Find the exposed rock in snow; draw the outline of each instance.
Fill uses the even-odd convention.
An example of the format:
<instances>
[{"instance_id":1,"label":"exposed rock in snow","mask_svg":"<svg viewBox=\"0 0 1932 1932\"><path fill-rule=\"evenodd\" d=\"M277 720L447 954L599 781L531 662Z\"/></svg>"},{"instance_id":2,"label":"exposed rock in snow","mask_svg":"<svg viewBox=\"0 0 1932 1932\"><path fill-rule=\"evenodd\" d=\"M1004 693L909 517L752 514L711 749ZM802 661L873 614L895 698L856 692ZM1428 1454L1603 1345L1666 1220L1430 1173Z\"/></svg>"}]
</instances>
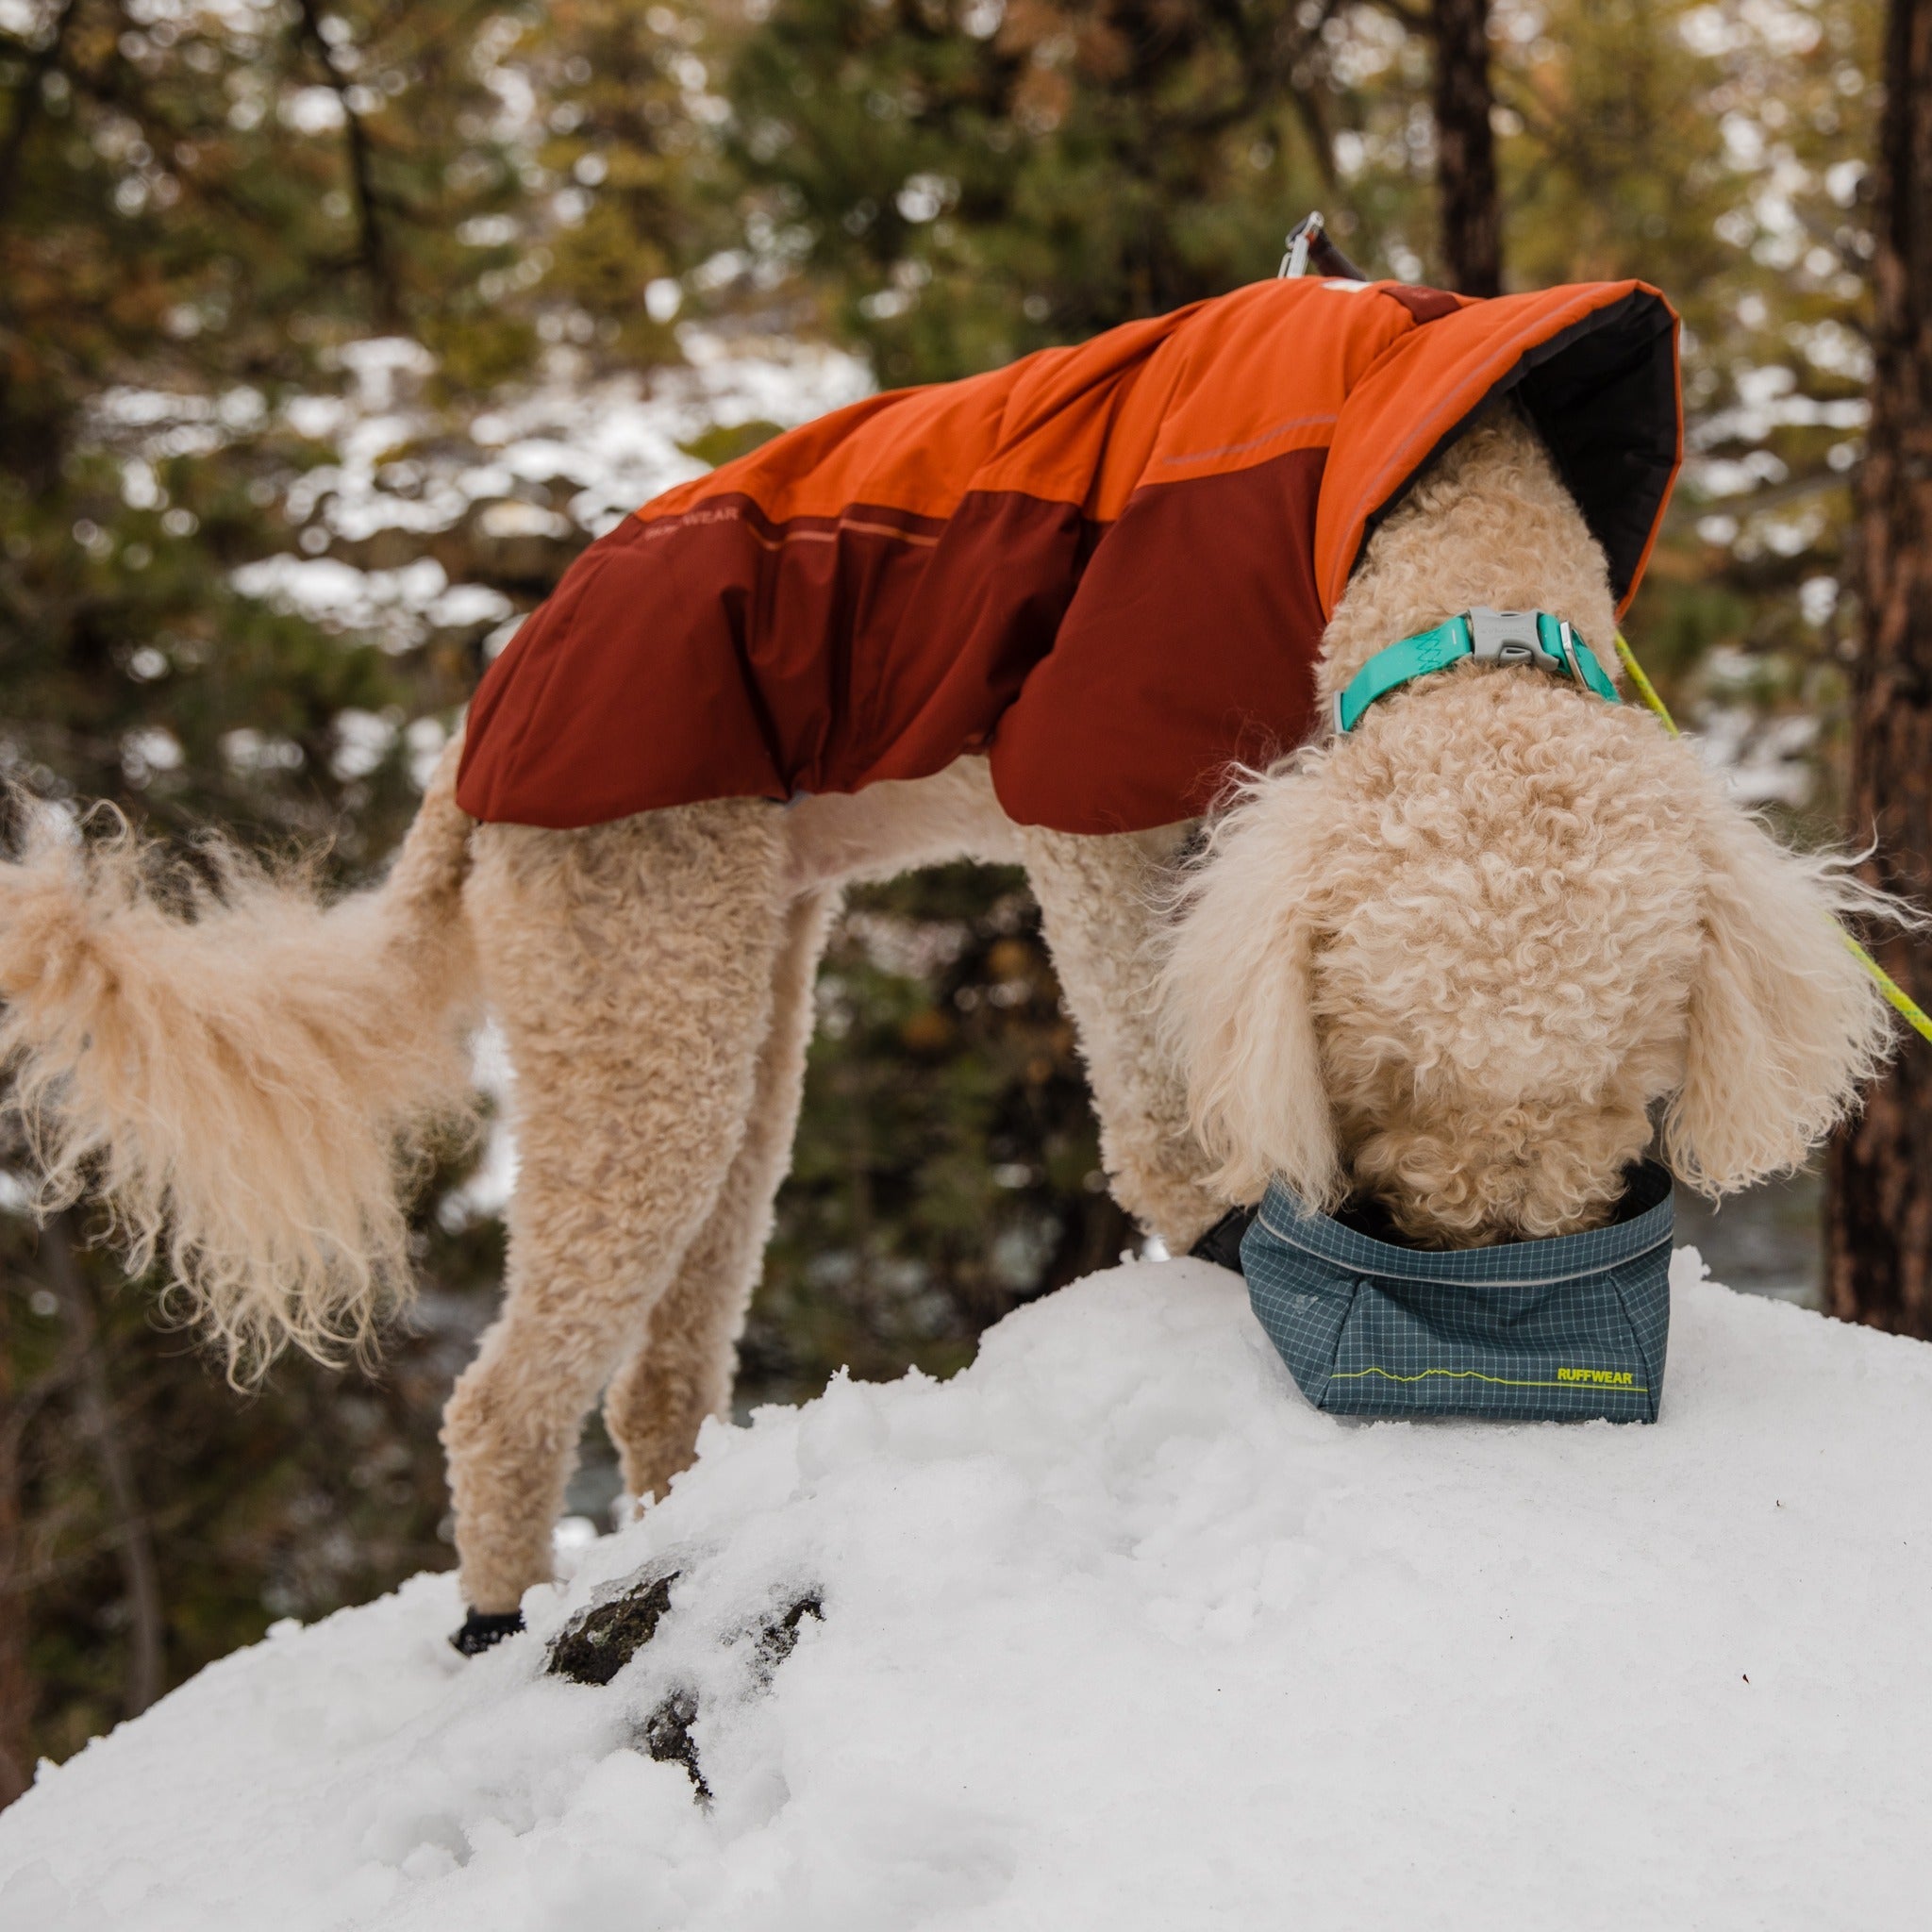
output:
<instances>
[{"instance_id":1,"label":"exposed rock in snow","mask_svg":"<svg viewBox=\"0 0 1932 1932\"><path fill-rule=\"evenodd\" d=\"M589 1548L568 1586L531 1593L531 1633L467 1663L443 1642L460 1611L446 1576L235 1656L41 1782L0 1821L0 1925L36 1932L310 1932L358 1926L480 1932L1024 1927L1902 1927L1924 1923L1932 1601L1932 1350L1705 1285L1690 1249L1675 1262L1675 1324L1663 1419L1657 1427L1338 1424L1307 1408L1251 1318L1236 1277L1193 1261L1115 1270L1010 1317L954 1382L834 1387L818 1402L708 1433L700 1463L644 1521Z\"/></svg>"}]
</instances>

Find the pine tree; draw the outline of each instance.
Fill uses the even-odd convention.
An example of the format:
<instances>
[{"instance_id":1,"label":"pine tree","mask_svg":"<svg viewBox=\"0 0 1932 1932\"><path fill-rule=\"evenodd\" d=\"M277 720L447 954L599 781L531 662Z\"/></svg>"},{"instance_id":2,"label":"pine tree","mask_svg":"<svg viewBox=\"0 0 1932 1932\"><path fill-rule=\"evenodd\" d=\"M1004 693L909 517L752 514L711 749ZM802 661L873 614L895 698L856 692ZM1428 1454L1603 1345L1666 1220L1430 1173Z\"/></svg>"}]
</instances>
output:
<instances>
[{"instance_id":1,"label":"pine tree","mask_svg":"<svg viewBox=\"0 0 1932 1932\"><path fill-rule=\"evenodd\" d=\"M1232 8L1190 1L1155 9L1131 0L1082 5L991 0L783 0L739 48L724 85L734 112L732 149L756 191L754 209L783 258L801 266L841 327L870 351L885 383L937 379L996 365L1045 343L1081 339L1119 321L1160 312L1274 272L1284 232L1333 178L1322 96L1312 86L1328 13L1275 0Z\"/></svg>"},{"instance_id":2,"label":"pine tree","mask_svg":"<svg viewBox=\"0 0 1932 1932\"><path fill-rule=\"evenodd\" d=\"M1932 8L1923 0L1890 0L1885 44L1886 102L1878 150L1872 420L1860 490L1862 627L1853 675L1852 824L1855 837L1878 839L1868 872L1874 883L1921 900L1932 879L1932 481L1925 457L1932 441ZM1844 1318L1924 1338L1932 1331L1932 1064L1924 1042L1909 1037L1894 1067L1833 1147L1829 1169L1827 1288L1831 1310ZM1879 947L1887 969L1922 1005L1932 1000L1932 956L1915 935Z\"/></svg>"},{"instance_id":3,"label":"pine tree","mask_svg":"<svg viewBox=\"0 0 1932 1932\"><path fill-rule=\"evenodd\" d=\"M1491 121L1494 104L1490 69L1490 10L1488 0L1434 0L1429 21L1434 55L1434 113L1442 255L1452 288L1467 293L1487 297L1501 292L1503 271L1502 217Z\"/></svg>"}]
</instances>

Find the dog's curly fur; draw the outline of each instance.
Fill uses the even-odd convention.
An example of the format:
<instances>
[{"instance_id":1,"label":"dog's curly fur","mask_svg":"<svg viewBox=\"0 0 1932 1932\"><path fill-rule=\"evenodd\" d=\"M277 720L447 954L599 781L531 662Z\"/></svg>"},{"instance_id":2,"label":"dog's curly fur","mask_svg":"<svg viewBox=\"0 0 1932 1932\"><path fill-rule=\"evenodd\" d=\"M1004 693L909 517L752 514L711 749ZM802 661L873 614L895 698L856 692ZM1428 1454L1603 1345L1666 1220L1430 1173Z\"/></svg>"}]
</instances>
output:
<instances>
[{"instance_id":1,"label":"dog's curly fur","mask_svg":"<svg viewBox=\"0 0 1932 1932\"><path fill-rule=\"evenodd\" d=\"M303 874L278 875L216 841L202 849L207 877L177 870L158 891L156 857L122 824L90 844L54 813L30 821L18 862L0 864L0 1054L13 1075L10 1100L41 1171L40 1205L56 1209L90 1191L110 1208L133 1269L145 1270L158 1252L186 1305L225 1346L232 1370L244 1376L291 1341L325 1360L367 1342L379 1311L408 1291L406 1222L399 1201L425 1129L470 1109L470 1064L459 1033L479 1013L473 932L453 911L467 868L471 822L454 807L455 760L440 768L383 890L323 907ZM187 920L167 908L185 898Z\"/></svg>"},{"instance_id":2,"label":"dog's curly fur","mask_svg":"<svg viewBox=\"0 0 1932 1932\"><path fill-rule=\"evenodd\" d=\"M1787 852L1649 719L1526 671L1460 666L1404 688L1347 736L1244 776L1192 858L1175 868L1183 832L1080 839L1008 822L978 758L934 777L794 806L719 800L571 833L471 824L455 806L452 747L386 885L323 910L307 886L229 860L224 889L181 920L156 903L125 840L89 847L47 825L0 875L0 1041L58 1198L95 1182L117 1209L138 1262L161 1246L178 1282L244 1364L284 1337L319 1351L364 1337L385 1301L406 1291L398 1150L458 1094L463 1034L486 1001L509 1041L520 1151L505 1308L452 1397L445 1422L465 1595L479 1611L505 1612L549 1572L549 1539L584 1412L601 1388L632 1492L660 1493L728 1396L732 1354L793 1134L818 954L841 884L962 855L1026 864L1090 1067L1109 1174L1121 1200L1175 1251L1279 1173L1318 1203L1372 1194L1417 1239L1452 1244L1568 1232L1602 1220L1659 1113L1663 1150L1685 1181L1715 1195L1800 1160L1889 1050L1889 1015L1832 926L1835 912L1890 910L1833 861ZM1534 436L1507 411L1463 436L1375 533L1324 640L1324 697L1384 644L1474 604L1554 608L1601 649L1615 629L1603 558Z\"/></svg>"},{"instance_id":3,"label":"dog's curly fur","mask_svg":"<svg viewBox=\"0 0 1932 1932\"><path fill-rule=\"evenodd\" d=\"M1833 924L1840 911L1893 912L1834 860L1791 854L1725 797L1722 782L1642 711L1590 700L1538 671L1462 663L1384 698L1348 736L1306 750L1241 786L1183 891L1166 972L1170 1047L1192 1076L1192 1122L1230 1198L1257 1200L1274 1172L1325 1207L1355 1191L1377 1197L1410 1236L1448 1245L1574 1232L1605 1218L1623 1170L1651 1141L1651 1104L1665 1100L1664 1146L1680 1178L1714 1196L1799 1163L1889 1051L1890 1015ZM1507 415L1457 442L1379 533L1325 640L1321 693L1329 700L1377 649L1477 603L1558 610L1608 659L1616 625L1602 557L1539 443Z\"/></svg>"}]
</instances>

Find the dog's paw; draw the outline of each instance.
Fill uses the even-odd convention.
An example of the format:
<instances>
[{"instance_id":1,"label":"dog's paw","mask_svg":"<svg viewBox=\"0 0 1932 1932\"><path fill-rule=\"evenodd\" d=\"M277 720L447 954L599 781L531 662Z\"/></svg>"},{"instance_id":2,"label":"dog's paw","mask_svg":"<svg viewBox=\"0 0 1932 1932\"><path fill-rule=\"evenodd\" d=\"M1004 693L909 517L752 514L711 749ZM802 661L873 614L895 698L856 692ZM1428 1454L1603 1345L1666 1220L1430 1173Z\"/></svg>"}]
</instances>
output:
<instances>
[{"instance_id":1,"label":"dog's paw","mask_svg":"<svg viewBox=\"0 0 1932 1932\"><path fill-rule=\"evenodd\" d=\"M460 1628L449 1638L451 1645L466 1657L478 1656L511 1635L521 1633L525 1627L521 1609L506 1613L485 1613L470 1609Z\"/></svg>"}]
</instances>

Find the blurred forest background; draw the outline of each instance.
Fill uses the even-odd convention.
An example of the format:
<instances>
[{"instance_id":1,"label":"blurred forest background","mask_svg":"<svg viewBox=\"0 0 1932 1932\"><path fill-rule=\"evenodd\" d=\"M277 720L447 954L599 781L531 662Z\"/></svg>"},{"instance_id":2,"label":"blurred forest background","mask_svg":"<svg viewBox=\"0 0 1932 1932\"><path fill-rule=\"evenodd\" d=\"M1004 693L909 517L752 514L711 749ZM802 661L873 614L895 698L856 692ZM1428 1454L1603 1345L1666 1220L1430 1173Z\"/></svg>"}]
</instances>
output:
<instances>
[{"instance_id":1,"label":"blurred forest background","mask_svg":"<svg viewBox=\"0 0 1932 1932\"><path fill-rule=\"evenodd\" d=\"M171 840L216 823L268 849L316 848L344 885L381 865L479 670L585 541L662 487L866 389L952 376L1274 273L1285 229L1311 206L1371 273L1469 285L1487 271L1438 208L1442 140L1494 149L1503 286L1641 275L1683 311L1692 458L1630 633L1662 687L1746 793L1829 832L1839 812L1853 612L1844 581L1870 361L1866 290L1879 8L1861 0L0 0L0 770L42 798L112 803ZM279 1617L313 1618L450 1559L436 1416L496 1296L508 1151L500 1132L448 1156L417 1217L422 1307L370 1375L286 1361L246 1399L94 1249L84 1216L34 1228L20 1180L0 1170L0 1804L41 1755L59 1757ZM958 1368L990 1321L1119 1254L1134 1237L1105 1193L1073 1039L1018 876L961 867L855 898L827 964L798 1159L743 1354L742 1402L803 1398L842 1364L862 1377ZM1472 123L1437 92L1436 49L1473 31L1494 93ZM591 1436L573 1506L594 1520L616 1488L608 1449Z\"/></svg>"}]
</instances>

